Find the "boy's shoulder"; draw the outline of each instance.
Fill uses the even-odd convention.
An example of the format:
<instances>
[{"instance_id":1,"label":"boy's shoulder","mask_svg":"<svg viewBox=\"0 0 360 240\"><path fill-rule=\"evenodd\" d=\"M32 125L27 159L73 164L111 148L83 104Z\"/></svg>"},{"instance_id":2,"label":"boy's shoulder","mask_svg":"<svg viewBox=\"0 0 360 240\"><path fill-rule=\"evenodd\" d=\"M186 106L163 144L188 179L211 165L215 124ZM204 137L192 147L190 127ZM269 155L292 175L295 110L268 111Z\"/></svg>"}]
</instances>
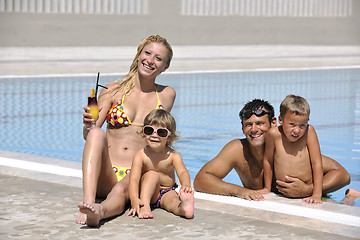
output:
<instances>
[{"instance_id":1,"label":"boy's shoulder","mask_svg":"<svg viewBox=\"0 0 360 240\"><path fill-rule=\"evenodd\" d=\"M307 127L308 129L315 130L315 128L310 124L308 124Z\"/></svg>"}]
</instances>

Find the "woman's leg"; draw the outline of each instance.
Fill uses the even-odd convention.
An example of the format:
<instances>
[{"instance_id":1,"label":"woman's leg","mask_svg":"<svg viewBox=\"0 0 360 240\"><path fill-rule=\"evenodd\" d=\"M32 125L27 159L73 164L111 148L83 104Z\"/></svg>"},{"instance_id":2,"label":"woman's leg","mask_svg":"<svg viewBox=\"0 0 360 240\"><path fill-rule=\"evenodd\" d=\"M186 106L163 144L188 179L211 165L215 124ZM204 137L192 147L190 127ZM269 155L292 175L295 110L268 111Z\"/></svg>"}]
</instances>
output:
<instances>
[{"instance_id":1,"label":"woman's leg","mask_svg":"<svg viewBox=\"0 0 360 240\"><path fill-rule=\"evenodd\" d=\"M90 130L88 134L84 148L83 155L82 165L83 171L83 202L78 205L80 209L85 206L93 204L95 201L96 196L106 197L117 182L116 175L112 169L112 165L109 157L106 134L101 128L95 128ZM82 224L86 224L86 215L80 214L76 221L78 223Z\"/></svg>"},{"instance_id":2,"label":"woman's leg","mask_svg":"<svg viewBox=\"0 0 360 240\"><path fill-rule=\"evenodd\" d=\"M110 193L108 194L106 199L100 204L95 203L91 204L85 204L79 209L82 213L86 214L87 218L87 225L93 227L98 227L100 220L119 215L124 211L126 206L129 201L129 188L128 190L129 182L129 173L121 181L114 185Z\"/></svg>"}]
</instances>

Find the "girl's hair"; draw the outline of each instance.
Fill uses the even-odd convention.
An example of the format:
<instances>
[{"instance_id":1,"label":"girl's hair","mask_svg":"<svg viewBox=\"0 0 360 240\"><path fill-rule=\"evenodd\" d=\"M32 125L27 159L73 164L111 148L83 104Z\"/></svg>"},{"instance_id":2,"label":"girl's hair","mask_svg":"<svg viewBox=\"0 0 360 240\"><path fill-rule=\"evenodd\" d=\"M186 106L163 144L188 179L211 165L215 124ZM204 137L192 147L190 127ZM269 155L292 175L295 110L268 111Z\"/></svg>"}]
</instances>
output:
<instances>
[{"instance_id":1,"label":"girl's hair","mask_svg":"<svg viewBox=\"0 0 360 240\"><path fill-rule=\"evenodd\" d=\"M292 95L287 95L280 105L280 115L283 119L288 110L296 114L297 115L307 115L309 118L310 114L310 107L306 99L300 96Z\"/></svg>"},{"instance_id":2,"label":"girl's hair","mask_svg":"<svg viewBox=\"0 0 360 240\"><path fill-rule=\"evenodd\" d=\"M172 146L175 141L179 137L176 132L176 122L172 115L168 112L166 110L160 109L156 109L152 111L145 117L144 121L144 125L152 125L159 126L167 128L170 132L169 140L167 144L169 147L173 147Z\"/></svg>"},{"instance_id":3,"label":"girl's hair","mask_svg":"<svg viewBox=\"0 0 360 240\"><path fill-rule=\"evenodd\" d=\"M163 44L168 51L166 59L166 67L167 69L170 65L171 60L173 56L173 52L171 47L169 43L167 42L166 38L164 38L158 35L151 35L145 39L141 42L137 49L137 54L136 54L130 67L130 69L128 73L120 79L115 81L121 83L110 92L117 92L118 90L123 89L125 95L129 94L133 89L135 85L134 78L135 80L135 76L138 71L138 59L144 47L151 43L159 43Z\"/></svg>"}]
</instances>

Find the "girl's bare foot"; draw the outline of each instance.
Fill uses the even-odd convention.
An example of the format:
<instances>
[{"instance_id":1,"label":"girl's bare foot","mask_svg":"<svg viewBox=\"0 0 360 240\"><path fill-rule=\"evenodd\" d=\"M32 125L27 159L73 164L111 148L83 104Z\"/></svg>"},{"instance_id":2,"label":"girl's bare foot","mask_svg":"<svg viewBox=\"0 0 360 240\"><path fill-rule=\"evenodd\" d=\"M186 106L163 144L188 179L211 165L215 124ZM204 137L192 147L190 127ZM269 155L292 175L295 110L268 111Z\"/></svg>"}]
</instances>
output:
<instances>
[{"instance_id":1,"label":"girl's bare foot","mask_svg":"<svg viewBox=\"0 0 360 240\"><path fill-rule=\"evenodd\" d=\"M189 193L182 190L180 190L180 195L181 203L180 207L183 209L184 213L184 217L189 218L193 218L194 212L194 205L195 199L193 193Z\"/></svg>"},{"instance_id":2,"label":"girl's bare foot","mask_svg":"<svg viewBox=\"0 0 360 240\"><path fill-rule=\"evenodd\" d=\"M98 227L99 223L102 218L102 206L99 204L85 204L81 202L78 206L81 213L85 214L87 216L86 223L89 227Z\"/></svg>"},{"instance_id":3,"label":"girl's bare foot","mask_svg":"<svg viewBox=\"0 0 360 240\"><path fill-rule=\"evenodd\" d=\"M83 225L87 224L86 223L87 215L83 213L80 213L76 220L76 223Z\"/></svg>"},{"instance_id":4,"label":"girl's bare foot","mask_svg":"<svg viewBox=\"0 0 360 240\"><path fill-rule=\"evenodd\" d=\"M153 213L152 215L150 205L146 204L140 208L139 214L138 218L141 219L152 219L153 217Z\"/></svg>"}]
</instances>

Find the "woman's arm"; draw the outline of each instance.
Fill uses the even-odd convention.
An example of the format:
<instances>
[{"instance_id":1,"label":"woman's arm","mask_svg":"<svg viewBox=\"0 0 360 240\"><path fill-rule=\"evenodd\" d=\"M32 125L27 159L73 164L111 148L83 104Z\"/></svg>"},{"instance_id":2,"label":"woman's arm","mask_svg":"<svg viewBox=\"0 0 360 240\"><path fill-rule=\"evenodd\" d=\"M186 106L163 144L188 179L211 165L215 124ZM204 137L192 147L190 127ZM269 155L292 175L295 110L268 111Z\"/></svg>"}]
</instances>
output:
<instances>
[{"instance_id":1,"label":"woman's arm","mask_svg":"<svg viewBox=\"0 0 360 240\"><path fill-rule=\"evenodd\" d=\"M109 93L109 90L113 89L116 85L116 83L111 83L107 85L107 89L103 88L98 98L99 116L97 120L96 121L96 126L101 128L104 123L106 119L107 114L112 105L112 97L114 94ZM95 121L91 118L91 113L88 113L90 107L86 106L84 107L83 120L84 125L83 130L83 136L85 141L91 125L91 121Z\"/></svg>"},{"instance_id":2,"label":"woman's arm","mask_svg":"<svg viewBox=\"0 0 360 240\"><path fill-rule=\"evenodd\" d=\"M163 105L165 110L169 112L171 112L176 96L176 92L172 87L168 86L157 85L157 88L160 100Z\"/></svg>"}]
</instances>

